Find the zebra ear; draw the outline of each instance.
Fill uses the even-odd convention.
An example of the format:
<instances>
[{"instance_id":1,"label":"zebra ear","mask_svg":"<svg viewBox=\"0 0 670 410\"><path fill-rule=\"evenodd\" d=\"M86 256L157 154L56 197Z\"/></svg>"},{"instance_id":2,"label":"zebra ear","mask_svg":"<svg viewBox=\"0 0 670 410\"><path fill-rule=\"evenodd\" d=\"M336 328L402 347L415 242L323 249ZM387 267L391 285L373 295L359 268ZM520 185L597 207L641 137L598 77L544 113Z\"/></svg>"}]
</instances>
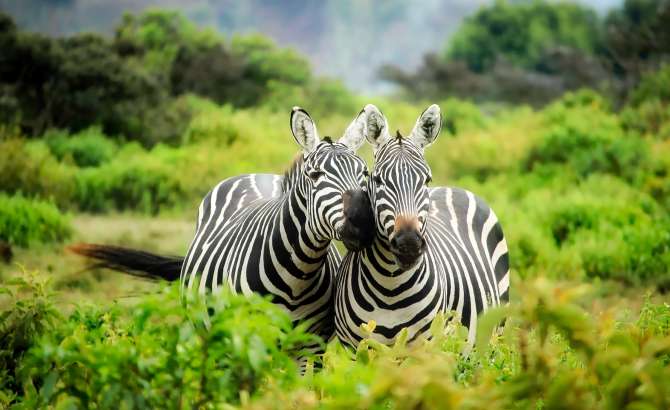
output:
<instances>
[{"instance_id":1,"label":"zebra ear","mask_svg":"<svg viewBox=\"0 0 670 410\"><path fill-rule=\"evenodd\" d=\"M408 138L409 140L422 149L433 143L439 135L441 128L441 114L439 106L434 104L429 107L419 116L413 129Z\"/></svg>"},{"instance_id":2,"label":"zebra ear","mask_svg":"<svg viewBox=\"0 0 670 410\"><path fill-rule=\"evenodd\" d=\"M359 116L359 117L363 117L366 133L365 135L368 141L373 147L375 150L385 142L391 139L388 129L388 123L386 118L378 108L371 104L367 104Z\"/></svg>"},{"instance_id":3,"label":"zebra ear","mask_svg":"<svg viewBox=\"0 0 670 410\"><path fill-rule=\"evenodd\" d=\"M296 142L300 145L304 153L308 154L313 151L320 141L316 127L310 116L306 111L299 107L293 107L290 120L291 129Z\"/></svg>"},{"instance_id":4,"label":"zebra ear","mask_svg":"<svg viewBox=\"0 0 670 410\"><path fill-rule=\"evenodd\" d=\"M366 116L364 110L362 110L346 129L343 136L337 141L343 144L350 148L354 152L356 152L364 142L367 135Z\"/></svg>"}]
</instances>

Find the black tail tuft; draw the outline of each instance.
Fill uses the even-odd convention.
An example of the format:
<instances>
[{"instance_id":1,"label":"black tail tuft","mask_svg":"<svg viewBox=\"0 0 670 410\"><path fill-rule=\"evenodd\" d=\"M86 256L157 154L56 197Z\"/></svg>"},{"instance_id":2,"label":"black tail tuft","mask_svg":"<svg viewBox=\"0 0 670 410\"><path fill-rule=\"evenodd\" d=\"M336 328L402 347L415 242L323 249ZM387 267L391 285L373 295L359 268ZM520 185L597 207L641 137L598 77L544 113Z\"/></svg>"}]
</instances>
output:
<instances>
[{"instance_id":1,"label":"black tail tuft","mask_svg":"<svg viewBox=\"0 0 670 410\"><path fill-rule=\"evenodd\" d=\"M138 277L156 280L162 279L168 281L174 281L179 279L184 257L162 256L139 250L107 245L87 244L76 244L68 247L67 249L76 254L95 260L91 267L94 268L105 268L122 272Z\"/></svg>"}]
</instances>

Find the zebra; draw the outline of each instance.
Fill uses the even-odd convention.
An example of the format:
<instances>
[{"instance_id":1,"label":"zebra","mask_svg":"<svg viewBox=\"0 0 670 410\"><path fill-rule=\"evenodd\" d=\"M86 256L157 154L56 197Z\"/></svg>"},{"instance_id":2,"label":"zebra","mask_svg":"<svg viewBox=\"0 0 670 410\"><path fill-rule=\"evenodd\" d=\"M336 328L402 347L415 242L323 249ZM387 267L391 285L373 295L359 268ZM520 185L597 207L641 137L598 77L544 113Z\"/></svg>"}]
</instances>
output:
<instances>
[{"instance_id":1,"label":"zebra","mask_svg":"<svg viewBox=\"0 0 670 410\"><path fill-rule=\"evenodd\" d=\"M235 293L247 295L254 293L270 296L272 301L286 310L294 322L310 321L309 331L329 340L334 334L332 304L333 282L341 257L332 240L342 240L348 249L359 249L371 242L374 235L374 224L368 197L364 190L368 173L366 163L355 154L364 141L362 112L351 124L336 143L328 137L320 140L315 123L305 110L296 107L292 110L290 122L292 133L302 150L284 176L268 174L250 174L231 177L220 182L204 197L199 206L195 235L184 257L170 258L136 250L109 246L84 244L71 247L74 252L98 260L97 266L110 268L145 277L179 280L183 299L188 301L188 293L195 292L197 296L210 291L216 293L226 286Z\"/></svg>"},{"instance_id":2,"label":"zebra","mask_svg":"<svg viewBox=\"0 0 670 410\"><path fill-rule=\"evenodd\" d=\"M368 127L367 138L373 147L375 161L368 188L376 225L376 236L371 245L362 250L346 253L338 273L335 295L335 312L336 334L343 343L356 347L363 337L370 337L385 344L392 344L401 329L407 328L410 341L426 333L438 312L455 311L468 330L468 346L474 342L478 314L493 306L507 303L509 299L509 262L507 245L499 222L494 212L484 201L467 190L449 187L429 188L431 170L424 157L424 149L436 140L441 128L441 115L438 105L432 105L421 114L408 138L390 136L386 119L374 105L367 105L364 110ZM376 324L371 334L359 326L374 320Z\"/></svg>"}]
</instances>

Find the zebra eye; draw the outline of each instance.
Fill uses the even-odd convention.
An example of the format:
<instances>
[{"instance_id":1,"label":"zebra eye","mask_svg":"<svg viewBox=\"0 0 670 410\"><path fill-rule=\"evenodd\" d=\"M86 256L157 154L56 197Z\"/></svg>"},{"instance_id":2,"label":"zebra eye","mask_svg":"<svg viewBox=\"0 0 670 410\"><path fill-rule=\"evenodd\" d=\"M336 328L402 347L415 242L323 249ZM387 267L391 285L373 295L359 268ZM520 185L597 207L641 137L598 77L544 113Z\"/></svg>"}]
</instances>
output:
<instances>
[{"instance_id":1,"label":"zebra eye","mask_svg":"<svg viewBox=\"0 0 670 410\"><path fill-rule=\"evenodd\" d=\"M378 175L374 175L373 178L374 182L379 185L383 185L383 182L380 176Z\"/></svg>"},{"instance_id":2,"label":"zebra eye","mask_svg":"<svg viewBox=\"0 0 670 410\"><path fill-rule=\"evenodd\" d=\"M363 169L363 174L366 178L369 177L369 173L367 169L365 169L364 171Z\"/></svg>"},{"instance_id":3,"label":"zebra eye","mask_svg":"<svg viewBox=\"0 0 670 410\"><path fill-rule=\"evenodd\" d=\"M313 180L314 181L319 180L317 179L324 175L324 173L323 171L315 170L308 173L309 178Z\"/></svg>"}]
</instances>

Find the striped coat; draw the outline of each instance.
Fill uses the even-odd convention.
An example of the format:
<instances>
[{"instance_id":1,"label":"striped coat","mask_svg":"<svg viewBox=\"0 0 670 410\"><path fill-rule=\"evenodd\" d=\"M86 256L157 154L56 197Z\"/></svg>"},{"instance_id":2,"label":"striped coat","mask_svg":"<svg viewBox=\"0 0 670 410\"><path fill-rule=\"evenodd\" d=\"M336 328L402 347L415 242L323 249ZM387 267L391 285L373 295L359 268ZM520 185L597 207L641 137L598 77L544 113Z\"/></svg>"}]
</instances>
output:
<instances>
[{"instance_id":1,"label":"striped coat","mask_svg":"<svg viewBox=\"0 0 670 410\"><path fill-rule=\"evenodd\" d=\"M440 120L439 109L434 105L422 114L410 136L393 138L388 135L385 117L373 106L367 106L371 127L368 138L375 148L375 166L368 186L376 222L376 237L371 246L361 251L347 253L339 270L335 298L336 331L339 338L347 344L355 345L366 335L359 325L374 320L377 325L371 337L383 343L390 344L402 328L408 328L410 338L414 339L428 330L431 322L439 312L456 311L464 325L469 328L469 341L474 340L478 315L489 307L507 303L509 296L509 264L507 246L500 224L495 214L482 199L463 189L443 187L428 188L431 178L430 169L423 156L423 149L438 136Z\"/></svg>"}]
</instances>

